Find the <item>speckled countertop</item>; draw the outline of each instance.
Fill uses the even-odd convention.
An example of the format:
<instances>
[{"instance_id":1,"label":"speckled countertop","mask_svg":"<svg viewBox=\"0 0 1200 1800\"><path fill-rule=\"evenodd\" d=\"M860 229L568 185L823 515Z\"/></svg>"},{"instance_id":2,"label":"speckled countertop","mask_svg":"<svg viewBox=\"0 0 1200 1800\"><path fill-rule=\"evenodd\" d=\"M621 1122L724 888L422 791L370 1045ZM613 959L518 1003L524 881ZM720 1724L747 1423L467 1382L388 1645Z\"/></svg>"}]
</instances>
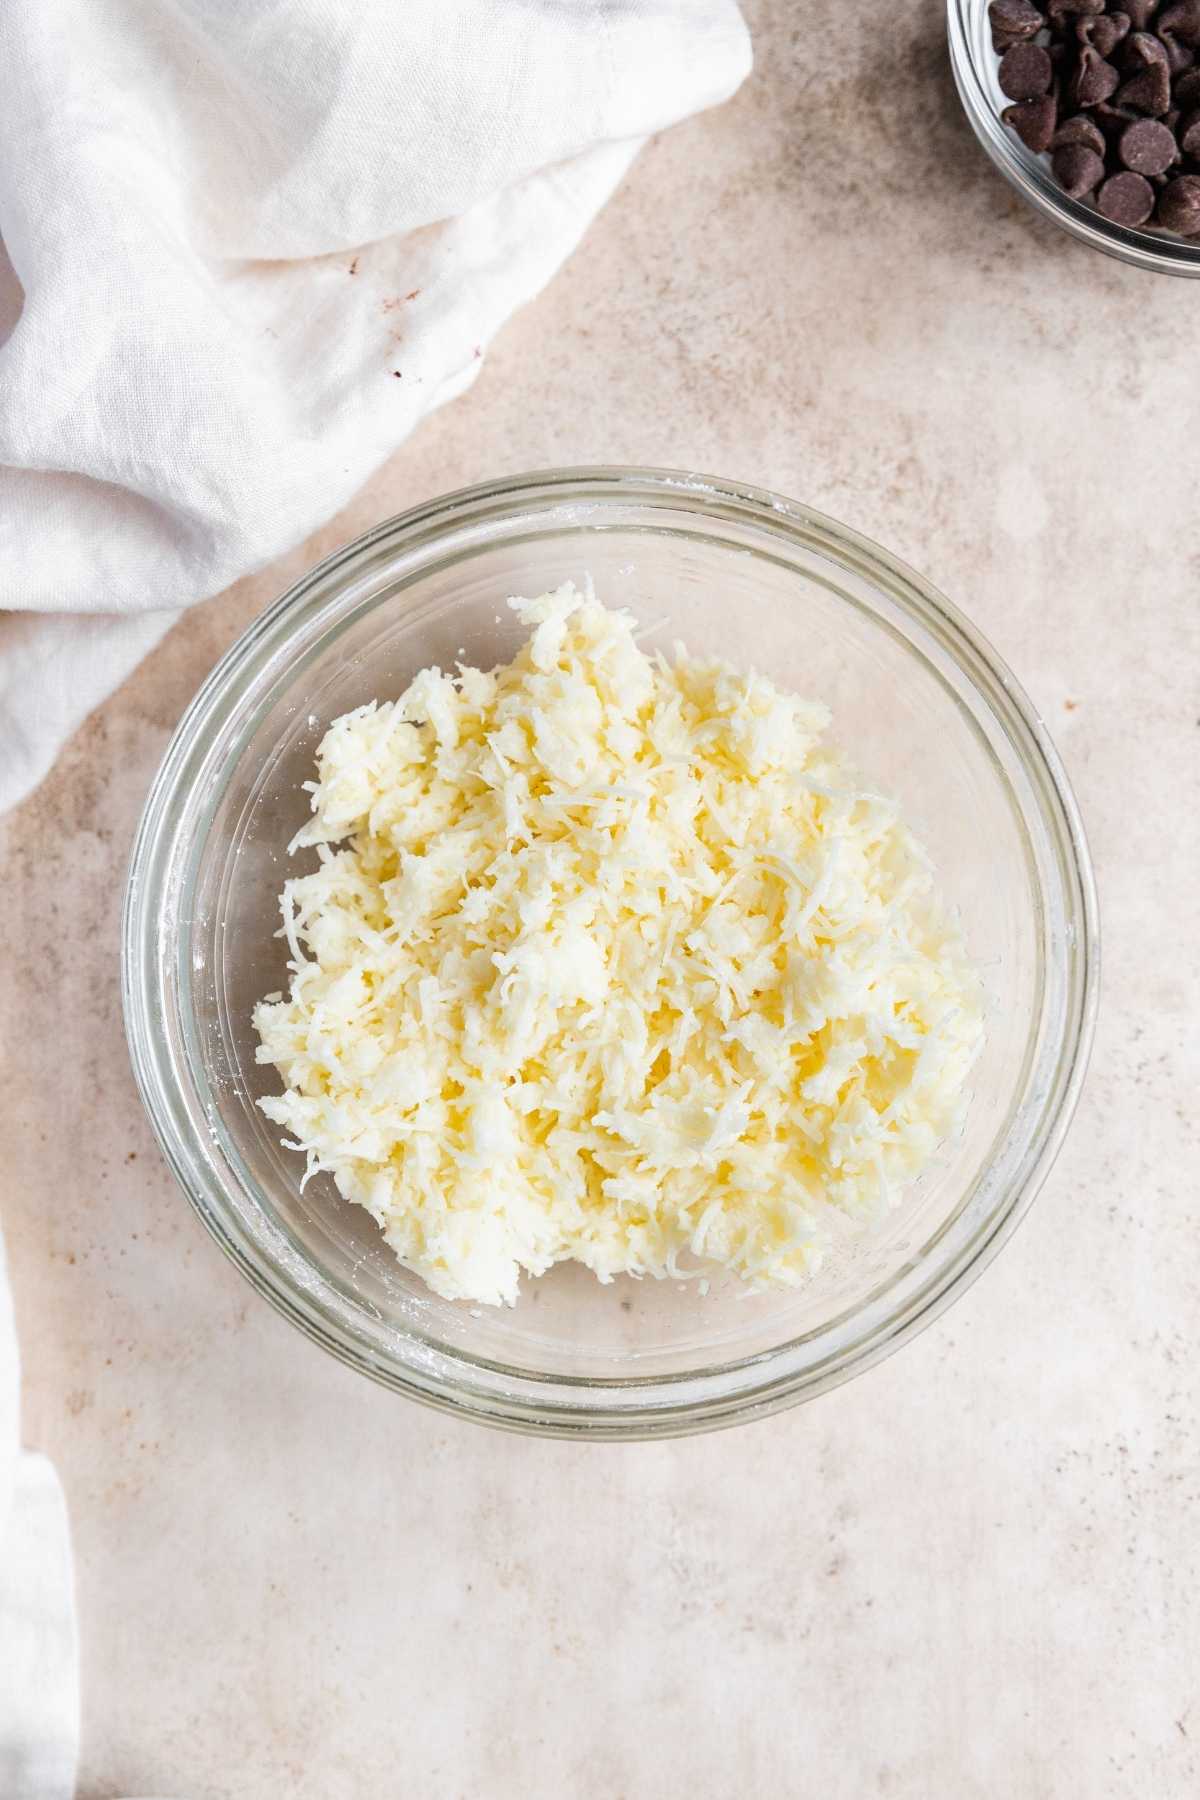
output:
<instances>
[{"instance_id":1,"label":"speckled countertop","mask_svg":"<svg viewBox=\"0 0 1200 1800\"><path fill-rule=\"evenodd\" d=\"M56 1458L73 1511L84 1650L83 1800L161 1791L199 1800L460 1800L718 1800L750 1794L905 1800L1181 1800L1200 1791L1197 1189L1200 561L1196 420L1200 290L1099 259L1024 210L977 150L956 105L934 0L894 13L890 29L765 1L751 8L759 70L734 103L655 142L550 292L506 331L470 395L429 422L346 512L290 557L190 616L79 735L39 794L3 824L1 1036L7 1128L0 1180L26 1360L26 1438ZM593 460L665 462L746 477L808 500L886 542L965 607L1027 684L1065 755L1091 834L1101 888L1106 972L1093 1070L1070 1141L1031 1218L967 1298L892 1361L809 1407L729 1435L626 1448L527 1443L450 1422L373 1388L308 1345L253 1295L200 1230L152 1144L128 1071L118 1004L118 909L132 828L166 738L202 675L258 610L317 556L387 514L454 485L522 467Z\"/></svg>"}]
</instances>

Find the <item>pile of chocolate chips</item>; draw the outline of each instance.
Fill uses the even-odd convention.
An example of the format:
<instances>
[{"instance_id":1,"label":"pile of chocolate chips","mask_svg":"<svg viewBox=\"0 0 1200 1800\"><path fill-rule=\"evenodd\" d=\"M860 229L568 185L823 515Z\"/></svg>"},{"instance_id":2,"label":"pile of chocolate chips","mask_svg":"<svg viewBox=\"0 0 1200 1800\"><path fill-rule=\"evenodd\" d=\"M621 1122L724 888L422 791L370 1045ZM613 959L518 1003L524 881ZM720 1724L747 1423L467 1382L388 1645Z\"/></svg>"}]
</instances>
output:
<instances>
[{"instance_id":1,"label":"pile of chocolate chips","mask_svg":"<svg viewBox=\"0 0 1200 1800\"><path fill-rule=\"evenodd\" d=\"M1091 201L1105 217L1126 227L1152 223L1187 237L1200 236L1200 0L1122 0L1111 10L1100 0L990 0L989 15L1001 89L1012 102L1001 115L1034 154L1050 153L1055 178L1070 197Z\"/></svg>"}]
</instances>

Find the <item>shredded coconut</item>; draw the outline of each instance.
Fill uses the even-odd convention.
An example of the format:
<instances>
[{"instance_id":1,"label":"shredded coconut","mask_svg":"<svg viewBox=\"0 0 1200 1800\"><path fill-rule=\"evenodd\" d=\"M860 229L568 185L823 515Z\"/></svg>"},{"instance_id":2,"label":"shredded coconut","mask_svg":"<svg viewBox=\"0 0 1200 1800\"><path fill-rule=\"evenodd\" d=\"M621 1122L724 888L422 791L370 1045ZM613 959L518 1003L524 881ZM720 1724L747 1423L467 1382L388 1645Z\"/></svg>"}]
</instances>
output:
<instances>
[{"instance_id":1,"label":"shredded coconut","mask_svg":"<svg viewBox=\"0 0 1200 1800\"><path fill-rule=\"evenodd\" d=\"M317 849L318 867L287 882L280 899L291 989L257 1005L258 1061L278 1068L286 1092L259 1102L315 1171L330 1171L343 1197L368 1208L401 1260L443 1297L512 1304L521 1277L576 1258L605 1282L619 1274L679 1277L724 1266L755 1287L803 1283L835 1237L884 1215L959 1122L982 1029L979 981L934 891L929 862L887 799L861 785L849 763L824 741L828 711L718 662L645 655L631 619L568 586L536 599L509 602L532 634L510 666L421 670L398 701L367 704L333 722L319 747L312 820L291 847Z\"/></svg>"}]
</instances>

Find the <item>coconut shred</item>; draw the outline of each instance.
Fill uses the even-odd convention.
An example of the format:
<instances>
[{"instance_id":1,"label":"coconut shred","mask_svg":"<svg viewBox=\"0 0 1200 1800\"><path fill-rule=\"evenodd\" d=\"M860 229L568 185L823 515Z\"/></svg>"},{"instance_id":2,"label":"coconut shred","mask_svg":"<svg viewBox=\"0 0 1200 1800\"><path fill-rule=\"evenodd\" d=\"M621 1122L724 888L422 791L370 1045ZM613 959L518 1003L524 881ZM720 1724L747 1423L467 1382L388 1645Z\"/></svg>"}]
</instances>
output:
<instances>
[{"instance_id":1,"label":"coconut shred","mask_svg":"<svg viewBox=\"0 0 1200 1800\"><path fill-rule=\"evenodd\" d=\"M369 1210L398 1257L440 1295L482 1303L515 1302L521 1278L573 1258L601 1279L730 1270L752 1287L798 1286L814 1273L834 1238L885 1216L959 1122L982 1033L981 990L957 927L936 897L930 863L888 799L867 788L827 737L828 709L718 661L644 654L631 617L572 587L510 604L531 635L513 662L493 670L425 668L398 700L367 704L334 721L319 747L310 821L291 848L317 851L317 867L286 882L280 904L290 960L289 991L257 1005L258 1061L276 1067L285 1091L259 1103L313 1172L328 1171L343 1197Z\"/></svg>"}]
</instances>

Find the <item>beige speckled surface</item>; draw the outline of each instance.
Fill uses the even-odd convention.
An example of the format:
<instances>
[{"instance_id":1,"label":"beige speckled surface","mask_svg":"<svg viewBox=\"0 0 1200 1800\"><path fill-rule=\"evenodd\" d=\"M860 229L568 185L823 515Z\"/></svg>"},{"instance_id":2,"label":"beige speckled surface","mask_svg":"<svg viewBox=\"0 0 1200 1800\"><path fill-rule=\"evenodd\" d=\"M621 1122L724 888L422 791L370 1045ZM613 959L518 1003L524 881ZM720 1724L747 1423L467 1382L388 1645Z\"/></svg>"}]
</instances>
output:
<instances>
[{"instance_id":1,"label":"beige speckled surface","mask_svg":"<svg viewBox=\"0 0 1200 1800\"><path fill-rule=\"evenodd\" d=\"M1198 290L1103 262L1022 210L979 153L957 111L933 0L880 39L854 20L765 1L752 10L760 69L734 104L655 143L553 289L505 332L472 394L428 424L346 513L281 564L191 616L73 743L41 793L5 823L0 907L8 976L0 1000L7 1146L0 1179L26 1358L27 1438L57 1459L73 1510L84 1649L83 1800L161 1791L200 1800L350 1800L374 1794L425 1800L719 1800L749 1794L904 1800L1182 1799L1200 1791L1197 1377L1196 1089L1200 512L1195 505ZM730 1435L630 1449L533 1444L450 1423L369 1386L302 1341L245 1287L195 1223L152 1144L129 1077L118 1012L117 918L129 837L151 773L187 697L233 635L315 556L407 503L485 475L569 459L673 462L758 480L827 508L907 556L969 611L1028 685L1065 754L1092 835L1104 910L1106 970L1096 1058L1074 1134L1034 1213L998 1262L952 1312L886 1365L808 1408Z\"/></svg>"}]
</instances>

